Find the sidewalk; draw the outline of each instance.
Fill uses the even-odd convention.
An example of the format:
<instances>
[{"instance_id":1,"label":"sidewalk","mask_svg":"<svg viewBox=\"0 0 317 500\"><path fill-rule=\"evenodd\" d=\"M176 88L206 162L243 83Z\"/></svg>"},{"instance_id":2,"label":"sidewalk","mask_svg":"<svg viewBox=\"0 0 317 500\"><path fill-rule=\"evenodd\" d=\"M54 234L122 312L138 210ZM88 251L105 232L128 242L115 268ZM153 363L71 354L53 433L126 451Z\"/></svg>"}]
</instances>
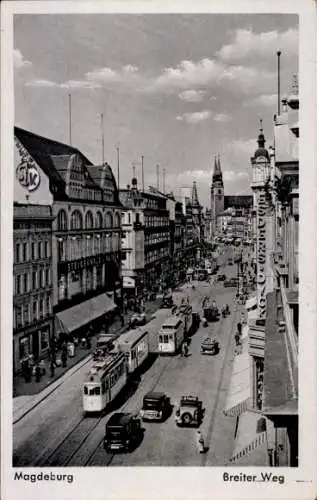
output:
<instances>
[{"instance_id":1,"label":"sidewalk","mask_svg":"<svg viewBox=\"0 0 317 500\"><path fill-rule=\"evenodd\" d=\"M16 375L13 379L13 395L15 408L19 405L17 398L18 398L23 406L22 397L25 402L31 399L36 395L44 391L61 378L66 373L80 363L81 365L88 361L90 358L91 351L94 350L96 341L98 334L91 338L91 349L84 349L78 345L75 351L75 356L72 358L68 357L67 362L67 367L56 367L54 376L50 377L49 361L45 359L46 367L46 373L42 376L40 381L36 383L34 375L32 377L31 382L26 383L22 375ZM134 312L130 310L125 316L125 322L124 326L121 325L121 321L119 317L115 318L114 322L109 326L108 333L112 333L118 336L123 332L128 330L129 321ZM148 302L145 307L147 315L153 313L158 307L158 301Z\"/></svg>"}]
</instances>

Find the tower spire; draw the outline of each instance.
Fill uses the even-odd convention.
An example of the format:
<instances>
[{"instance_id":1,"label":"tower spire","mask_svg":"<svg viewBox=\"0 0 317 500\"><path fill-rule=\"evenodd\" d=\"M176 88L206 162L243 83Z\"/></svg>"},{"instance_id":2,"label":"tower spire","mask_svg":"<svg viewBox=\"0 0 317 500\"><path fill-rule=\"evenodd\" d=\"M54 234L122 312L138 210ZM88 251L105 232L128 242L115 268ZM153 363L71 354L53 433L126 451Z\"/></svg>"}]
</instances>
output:
<instances>
[{"instance_id":1,"label":"tower spire","mask_svg":"<svg viewBox=\"0 0 317 500\"><path fill-rule=\"evenodd\" d=\"M192 206L194 207L198 207L199 205L198 194L197 190L197 186L196 181L193 181L192 194Z\"/></svg>"}]
</instances>

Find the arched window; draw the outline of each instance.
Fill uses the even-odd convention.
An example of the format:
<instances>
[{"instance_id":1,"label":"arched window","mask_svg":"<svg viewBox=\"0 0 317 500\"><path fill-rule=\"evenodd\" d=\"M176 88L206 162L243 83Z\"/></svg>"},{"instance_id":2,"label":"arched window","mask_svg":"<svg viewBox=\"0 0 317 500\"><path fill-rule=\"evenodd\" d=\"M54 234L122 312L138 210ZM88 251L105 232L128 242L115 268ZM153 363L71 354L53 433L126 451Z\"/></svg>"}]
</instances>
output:
<instances>
[{"instance_id":1,"label":"arched window","mask_svg":"<svg viewBox=\"0 0 317 500\"><path fill-rule=\"evenodd\" d=\"M71 230L83 229L83 221L81 212L79 210L75 210L71 215Z\"/></svg>"},{"instance_id":2,"label":"arched window","mask_svg":"<svg viewBox=\"0 0 317 500\"><path fill-rule=\"evenodd\" d=\"M68 229L67 224L67 215L65 210L61 210L58 212L57 219L57 230L62 231L66 230Z\"/></svg>"},{"instance_id":3,"label":"arched window","mask_svg":"<svg viewBox=\"0 0 317 500\"><path fill-rule=\"evenodd\" d=\"M102 228L103 224L103 220L102 215L100 211L98 211L96 215L96 226L98 229Z\"/></svg>"},{"instance_id":4,"label":"arched window","mask_svg":"<svg viewBox=\"0 0 317 500\"><path fill-rule=\"evenodd\" d=\"M120 226L120 215L118 214L116 214L115 219L115 227L119 228Z\"/></svg>"},{"instance_id":5,"label":"arched window","mask_svg":"<svg viewBox=\"0 0 317 500\"><path fill-rule=\"evenodd\" d=\"M93 229L93 216L91 211L87 211L85 218L85 229Z\"/></svg>"},{"instance_id":6,"label":"arched window","mask_svg":"<svg viewBox=\"0 0 317 500\"><path fill-rule=\"evenodd\" d=\"M107 212L105 218L106 224L106 228L112 228L113 226L113 217L111 213L112 212Z\"/></svg>"}]
</instances>

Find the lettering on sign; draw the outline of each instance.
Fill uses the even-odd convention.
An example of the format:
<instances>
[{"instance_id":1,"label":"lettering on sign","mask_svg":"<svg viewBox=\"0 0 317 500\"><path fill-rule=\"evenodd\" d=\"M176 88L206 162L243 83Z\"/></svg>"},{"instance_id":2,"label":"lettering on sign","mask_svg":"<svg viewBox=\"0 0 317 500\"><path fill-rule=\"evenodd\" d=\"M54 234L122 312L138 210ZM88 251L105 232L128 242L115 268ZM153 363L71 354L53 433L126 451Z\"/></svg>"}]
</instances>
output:
<instances>
[{"instance_id":1,"label":"lettering on sign","mask_svg":"<svg viewBox=\"0 0 317 500\"><path fill-rule=\"evenodd\" d=\"M264 319L266 315L266 278L265 274L266 254L266 222L265 218L266 212L266 199L264 194L260 193L258 199L257 227L257 280L258 298L259 318Z\"/></svg>"},{"instance_id":2,"label":"lettering on sign","mask_svg":"<svg viewBox=\"0 0 317 500\"><path fill-rule=\"evenodd\" d=\"M19 183L25 188L29 191L35 191L39 187L40 183L40 175L38 171L34 166L27 163L20 163L16 169L16 176Z\"/></svg>"}]
</instances>

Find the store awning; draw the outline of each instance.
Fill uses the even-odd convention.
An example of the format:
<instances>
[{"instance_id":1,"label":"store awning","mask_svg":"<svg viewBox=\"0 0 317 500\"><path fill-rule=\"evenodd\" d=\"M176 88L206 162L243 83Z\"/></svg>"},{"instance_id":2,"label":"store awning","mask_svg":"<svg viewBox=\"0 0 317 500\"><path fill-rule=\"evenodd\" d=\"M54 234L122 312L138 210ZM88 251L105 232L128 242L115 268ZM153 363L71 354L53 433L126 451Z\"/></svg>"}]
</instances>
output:
<instances>
[{"instance_id":1,"label":"store awning","mask_svg":"<svg viewBox=\"0 0 317 500\"><path fill-rule=\"evenodd\" d=\"M257 297L255 296L250 298L246 301L246 305L245 306L247 311L252 309L253 308L257 305Z\"/></svg>"},{"instance_id":2,"label":"store awning","mask_svg":"<svg viewBox=\"0 0 317 500\"><path fill-rule=\"evenodd\" d=\"M58 328L63 330L68 332L72 332L98 318L104 314L113 310L118 306L109 298L107 294L102 294L98 296L77 305L61 312L56 314L57 320Z\"/></svg>"},{"instance_id":3,"label":"store awning","mask_svg":"<svg viewBox=\"0 0 317 500\"><path fill-rule=\"evenodd\" d=\"M250 406L251 400L251 386L250 363L250 359L249 354L246 352L236 356L234 360L231 382L227 397L226 407L223 411L224 415L236 417L247 411Z\"/></svg>"}]
</instances>

